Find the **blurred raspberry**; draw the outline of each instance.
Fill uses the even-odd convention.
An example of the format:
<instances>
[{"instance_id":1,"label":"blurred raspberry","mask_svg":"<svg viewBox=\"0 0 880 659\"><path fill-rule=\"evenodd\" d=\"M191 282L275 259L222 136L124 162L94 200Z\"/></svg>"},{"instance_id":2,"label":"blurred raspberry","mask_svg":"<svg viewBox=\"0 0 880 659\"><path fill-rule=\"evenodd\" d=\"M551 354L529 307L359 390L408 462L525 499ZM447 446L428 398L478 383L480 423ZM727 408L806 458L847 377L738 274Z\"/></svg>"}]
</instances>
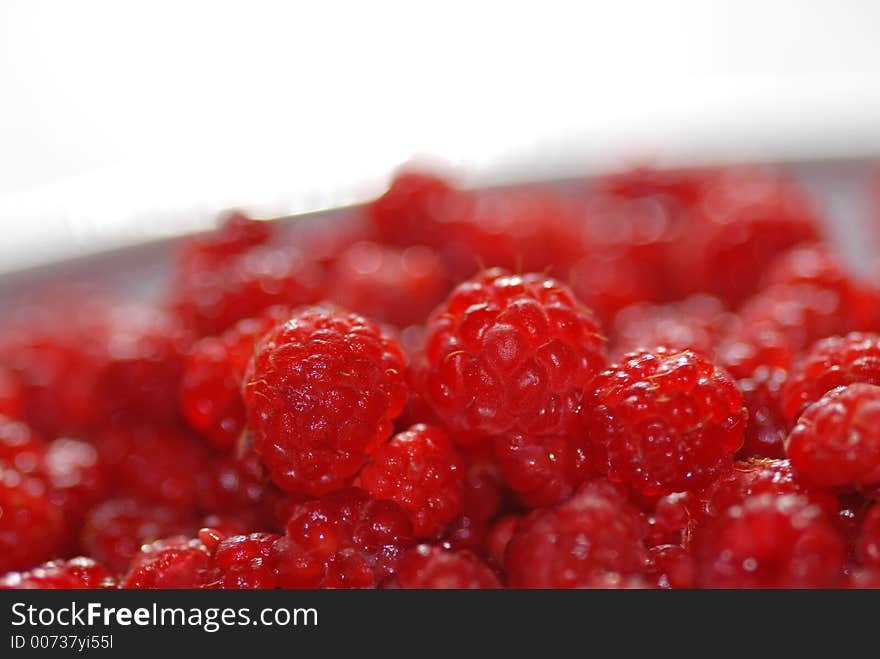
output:
<instances>
[{"instance_id":1,"label":"blurred raspberry","mask_svg":"<svg viewBox=\"0 0 880 659\"><path fill-rule=\"evenodd\" d=\"M461 510L462 498L463 464L461 458L441 428L419 424L397 435L374 451L359 475L360 485L376 500L386 499L394 501L407 511L413 522L413 531L417 537L426 538L433 536L456 517Z\"/></svg>"},{"instance_id":2,"label":"blurred raspberry","mask_svg":"<svg viewBox=\"0 0 880 659\"><path fill-rule=\"evenodd\" d=\"M68 543L76 543L79 534L79 530L88 511L107 497L110 492L111 481L95 447L87 442L60 437L49 444L43 463L43 469L51 488L49 496L53 504L63 511L64 520L67 531Z\"/></svg>"},{"instance_id":3,"label":"blurred raspberry","mask_svg":"<svg viewBox=\"0 0 880 659\"><path fill-rule=\"evenodd\" d=\"M784 442L788 426L781 409L781 392L787 378L787 373L784 369L759 366L750 377L739 379L737 383L749 415L743 445L738 454L740 458L783 458L785 454Z\"/></svg>"},{"instance_id":4,"label":"blurred raspberry","mask_svg":"<svg viewBox=\"0 0 880 659\"><path fill-rule=\"evenodd\" d=\"M646 529L639 513L626 502L622 494L610 483L595 481L585 485L569 500L558 507L536 510L521 521L506 550L505 566L509 585L516 588L569 588L607 586L626 583L627 578L643 574L647 566L647 556L643 541Z\"/></svg>"},{"instance_id":5,"label":"blurred raspberry","mask_svg":"<svg viewBox=\"0 0 880 659\"><path fill-rule=\"evenodd\" d=\"M402 413L408 395L404 375L404 357L397 341L382 332L378 326L360 316L328 305L301 309L288 322L277 325L260 343L245 375L243 392L249 423L254 433L254 448L278 485L287 491L319 495L342 487L355 476L368 454L388 438L392 430L391 421Z\"/></svg>"},{"instance_id":6,"label":"blurred raspberry","mask_svg":"<svg viewBox=\"0 0 880 659\"><path fill-rule=\"evenodd\" d=\"M187 423L217 448L227 450L234 448L244 430L246 414L241 392L242 383L247 364L253 355L257 342L276 324L290 318L291 312L287 308L275 306L266 310L258 317L241 320L219 336L202 338L192 349L186 359L180 390L180 410Z\"/></svg>"},{"instance_id":7,"label":"blurred raspberry","mask_svg":"<svg viewBox=\"0 0 880 659\"><path fill-rule=\"evenodd\" d=\"M423 544L410 549L401 557L396 574L385 587L404 589L494 589L502 587L496 574L476 556L466 551L454 551L435 546Z\"/></svg>"},{"instance_id":8,"label":"blurred raspberry","mask_svg":"<svg viewBox=\"0 0 880 659\"><path fill-rule=\"evenodd\" d=\"M0 578L0 590L59 589L92 589L115 588L116 584L105 567L87 557L77 557L67 560L60 560L48 562L24 572L11 572Z\"/></svg>"},{"instance_id":9,"label":"blurred raspberry","mask_svg":"<svg viewBox=\"0 0 880 659\"><path fill-rule=\"evenodd\" d=\"M697 561L697 584L705 588L821 588L841 585L845 549L843 540L819 507L796 495L764 494L750 497L741 504L732 506L716 518L707 518L705 524L698 526L695 539L695 554Z\"/></svg>"},{"instance_id":10,"label":"blurred raspberry","mask_svg":"<svg viewBox=\"0 0 880 659\"><path fill-rule=\"evenodd\" d=\"M175 537L156 541L143 546L138 553L134 555L128 570L121 580L121 587L127 589L188 589L197 588L203 585L205 571L209 562L209 553L200 540L181 537Z\"/></svg>"}]
</instances>

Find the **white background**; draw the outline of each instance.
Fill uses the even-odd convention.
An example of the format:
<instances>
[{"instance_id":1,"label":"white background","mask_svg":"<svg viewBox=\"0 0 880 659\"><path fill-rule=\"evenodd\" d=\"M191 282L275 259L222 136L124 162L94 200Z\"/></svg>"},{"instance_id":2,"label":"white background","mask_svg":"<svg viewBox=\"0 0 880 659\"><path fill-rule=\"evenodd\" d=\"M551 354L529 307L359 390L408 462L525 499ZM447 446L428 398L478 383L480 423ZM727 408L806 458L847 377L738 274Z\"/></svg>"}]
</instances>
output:
<instances>
[{"instance_id":1,"label":"white background","mask_svg":"<svg viewBox=\"0 0 880 659\"><path fill-rule=\"evenodd\" d=\"M631 159L683 160L820 157L880 154L880 3L864 1L486 2L48 2L1 0L0 19L0 271L203 226L215 209L236 203L266 214L318 208L362 198L380 189L390 169L413 155L426 154L448 160L472 180L541 176L619 164Z\"/></svg>"}]
</instances>

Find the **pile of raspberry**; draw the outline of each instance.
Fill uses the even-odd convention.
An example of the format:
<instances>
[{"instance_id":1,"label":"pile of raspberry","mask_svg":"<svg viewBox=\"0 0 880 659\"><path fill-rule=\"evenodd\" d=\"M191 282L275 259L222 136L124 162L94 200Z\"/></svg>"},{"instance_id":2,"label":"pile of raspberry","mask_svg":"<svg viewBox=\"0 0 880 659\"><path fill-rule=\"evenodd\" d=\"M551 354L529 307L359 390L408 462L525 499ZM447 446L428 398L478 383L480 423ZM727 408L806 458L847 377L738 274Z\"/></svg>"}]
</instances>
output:
<instances>
[{"instance_id":1,"label":"pile of raspberry","mask_svg":"<svg viewBox=\"0 0 880 659\"><path fill-rule=\"evenodd\" d=\"M755 167L688 170L638 169L576 184L469 191L442 175L411 169L399 172L384 195L361 207L307 219L264 221L234 211L221 217L215 230L183 241L159 296L136 300L75 283L29 294L26 303L10 304L0 330L0 588L264 589L271 588L880 588L880 282L855 273L829 242L824 216L803 189L779 171Z\"/></svg>"}]
</instances>

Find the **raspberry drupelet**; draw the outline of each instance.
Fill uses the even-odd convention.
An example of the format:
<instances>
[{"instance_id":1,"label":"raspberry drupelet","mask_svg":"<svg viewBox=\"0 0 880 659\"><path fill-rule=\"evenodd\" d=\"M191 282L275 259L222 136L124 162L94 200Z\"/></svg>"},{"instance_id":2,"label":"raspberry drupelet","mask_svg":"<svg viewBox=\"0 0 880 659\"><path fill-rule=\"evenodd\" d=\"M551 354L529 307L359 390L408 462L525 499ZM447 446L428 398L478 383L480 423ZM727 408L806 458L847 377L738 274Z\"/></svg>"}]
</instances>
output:
<instances>
[{"instance_id":1,"label":"raspberry drupelet","mask_svg":"<svg viewBox=\"0 0 880 659\"><path fill-rule=\"evenodd\" d=\"M790 424L794 423L807 406L817 401L827 392L837 387L857 383L866 383L880 385L880 335L854 332L843 336L832 336L816 342L802 358L790 374L782 393L782 409Z\"/></svg>"},{"instance_id":2,"label":"raspberry drupelet","mask_svg":"<svg viewBox=\"0 0 880 659\"><path fill-rule=\"evenodd\" d=\"M858 383L832 390L805 409L786 441L786 448L794 470L802 481L814 487L831 490L869 488L880 484L880 386Z\"/></svg>"},{"instance_id":3,"label":"raspberry drupelet","mask_svg":"<svg viewBox=\"0 0 880 659\"><path fill-rule=\"evenodd\" d=\"M291 588L375 588L394 573L401 554L414 542L412 523L408 514L394 501L376 501L365 491L359 488L347 488L298 506L289 520L285 537L275 546L274 556L280 586Z\"/></svg>"},{"instance_id":4,"label":"raspberry drupelet","mask_svg":"<svg viewBox=\"0 0 880 659\"><path fill-rule=\"evenodd\" d=\"M408 392L404 376L405 359L397 341L383 332L378 326L358 315L331 306L317 306L302 309L269 332L260 343L246 371L243 392L249 425L254 434L253 447L279 486L289 492L319 495L340 488L353 478L365 461L366 455L376 449L392 433L392 421L403 412Z\"/></svg>"},{"instance_id":5,"label":"raspberry drupelet","mask_svg":"<svg viewBox=\"0 0 880 659\"><path fill-rule=\"evenodd\" d=\"M722 369L691 351L678 351L659 348L652 352L642 351L628 354L621 362L602 373L593 383L594 390L588 405L588 431L596 459L596 466L613 480L622 482L648 496L699 489L709 484L732 460L733 456L742 445L746 414L741 395L731 377Z\"/></svg>"},{"instance_id":6,"label":"raspberry drupelet","mask_svg":"<svg viewBox=\"0 0 880 659\"><path fill-rule=\"evenodd\" d=\"M67 560L59 560L48 562L23 572L11 572L0 578L0 590L57 589L108 589L117 587L115 581L105 567L89 558L83 557L78 557Z\"/></svg>"},{"instance_id":7,"label":"raspberry drupelet","mask_svg":"<svg viewBox=\"0 0 880 659\"><path fill-rule=\"evenodd\" d=\"M270 307L258 317L241 320L219 336L203 338L193 347L186 359L180 390L180 410L189 426L206 438L211 444L222 450L231 450L240 438L246 422L246 415L241 389L244 372L259 340L278 323L288 319L291 314L287 307Z\"/></svg>"},{"instance_id":8,"label":"raspberry drupelet","mask_svg":"<svg viewBox=\"0 0 880 659\"><path fill-rule=\"evenodd\" d=\"M584 389L605 364L604 339L590 311L578 303L569 289L554 279L539 274L513 275L501 269L491 269L458 286L429 318L425 343L427 370L425 377L425 397L452 432L455 440L463 443L511 432L520 432L537 437L573 434L576 429Z\"/></svg>"},{"instance_id":9,"label":"raspberry drupelet","mask_svg":"<svg viewBox=\"0 0 880 659\"><path fill-rule=\"evenodd\" d=\"M572 498L557 507L536 510L519 522L505 552L505 567L509 586L517 588L556 588L611 587L625 584L629 578L644 574L647 567L647 555L643 540L647 531L644 521L637 510L628 504L623 494L613 484L603 481L594 481L584 485Z\"/></svg>"},{"instance_id":10,"label":"raspberry drupelet","mask_svg":"<svg viewBox=\"0 0 880 659\"><path fill-rule=\"evenodd\" d=\"M441 547L422 544L408 550L401 558L396 573L389 582L384 585L385 588L414 589L496 589L501 587L498 577L491 568L474 555L467 551L454 551Z\"/></svg>"},{"instance_id":11,"label":"raspberry drupelet","mask_svg":"<svg viewBox=\"0 0 880 659\"><path fill-rule=\"evenodd\" d=\"M409 513L413 522L413 531L417 537L428 538L436 534L460 512L462 503L463 465L461 458L442 429L422 424L418 424L397 435L374 451L359 475L360 485L375 498L395 501Z\"/></svg>"},{"instance_id":12,"label":"raspberry drupelet","mask_svg":"<svg viewBox=\"0 0 880 659\"><path fill-rule=\"evenodd\" d=\"M841 585L846 546L838 531L826 517L820 507L797 495L764 494L750 497L741 504L732 506L717 518L708 518L696 530L694 544L698 586L706 588L826 588Z\"/></svg>"},{"instance_id":13,"label":"raspberry drupelet","mask_svg":"<svg viewBox=\"0 0 880 659\"><path fill-rule=\"evenodd\" d=\"M204 573L207 569L210 556L208 550L200 540L183 537L174 537L159 540L144 546L135 554L127 571L120 581L120 587L127 589L188 589L201 587L204 582Z\"/></svg>"}]
</instances>

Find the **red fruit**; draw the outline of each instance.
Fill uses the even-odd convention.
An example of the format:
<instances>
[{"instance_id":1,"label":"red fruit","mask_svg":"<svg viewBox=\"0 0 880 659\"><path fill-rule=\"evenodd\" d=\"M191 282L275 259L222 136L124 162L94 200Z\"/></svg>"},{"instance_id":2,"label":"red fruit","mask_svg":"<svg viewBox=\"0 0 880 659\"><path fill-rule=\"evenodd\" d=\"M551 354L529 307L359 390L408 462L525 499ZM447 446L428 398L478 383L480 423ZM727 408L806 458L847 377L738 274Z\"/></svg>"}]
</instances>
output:
<instances>
[{"instance_id":1,"label":"red fruit","mask_svg":"<svg viewBox=\"0 0 880 659\"><path fill-rule=\"evenodd\" d=\"M24 406L24 394L22 386L10 370L0 366L0 415L13 418L19 418L22 414Z\"/></svg>"},{"instance_id":2,"label":"red fruit","mask_svg":"<svg viewBox=\"0 0 880 659\"><path fill-rule=\"evenodd\" d=\"M501 587L498 577L490 568L474 555L466 551L454 551L435 546L423 544L410 549L401 557L396 574L385 587L405 589L496 589Z\"/></svg>"},{"instance_id":3,"label":"red fruit","mask_svg":"<svg viewBox=\"0 0 880 659\"><path fill-rule=\"evenodd\" d=\"M44 460L43 469L51 488L49 496L53 504L63 511L69 538L74 542L87 512L109 494L110 482L105 467L99 460L99 453L93 445L73 439L60 438L53 441L48 447Z\"/></svg>"},{"instance_id":4,"label":"red fruit","mask_svg":"<svg viewBox=\"0 0 880 659\"><path fill-rule=\"evenodd\" d=\"M812 346L791 373L782 393L783 411L790 423L794 423L807 406L817 401L827 392L837 387L855 383L880 384L880 334L851 333L843 337L833 336L819 341Z\"/></svg>"},{"instance_id":5,"label":"red fruit","mask_svg":"<svg viewBox=\"0 0 880 659\"><path fill-rule=\"evenodd\" d=\"M260 343L245 375L243 393L250 426L254 433L254 449L269 469L274 481L286 491L319 495L344 486L359 470L367 454L375 450L392 432L392 420L402 413L407 397L404 375L404 358L398 343L363 317L333 307L321 306L302 309L287 322L276 326Z\"/></svg>"},{"instance_id":6,"label":"red fruit","mask_svg":"<svg viewBox=\"0 0 880 659\"><path fill-rule=\"evenodd\" d=\"M665 589L690 589L696 587L696 568L693 556L683 547L673 544L652 547L649 554L650 566L649 571L658 588Z\"/></svg>"},{"instance_id":7,"label":"red fruit","mask_svg":"<svg viewBox=\"0 0 880 659\"><path fill-rule=\"evenodd\" d=\"M627 578L643 574L648 563L644 543L645 527L639 513L627 503L623 495L609 482L595 481L586 484L568 501L556 507L538 510L523 518L507 547L505 564L509 585L516 588L565 588L610 586L627 583Z\"/></svg>"},{"instance_id":8,"label":"red fruit","mask_svg":"<svg viewBox=\"0 0 880 659\"><path fill-rule=\"evenodd\" d=\"M682 288L703 290L719 297L727 304L735 306L754 292L764 271L776 257L794 245L817 240L820 236L820 218L807 196L793 183L771 173L754 171L732 172L716 178L705 192L695 210L698 217L679 244L679 258L684 265L681 269Z\"/></svg>"},{"instance_id":9,"label":"red fruit","mask_svg":"<svg viewBox=\"0 0 880 659\"><path fill-rule=\"evenodd\" d=\"M862 566L872 569L880 570L880 504L875 503L869 510L863 519L856 547L858 558Z\"/></svg>"},{"instance_id":10,"label":"red fruit","mask_svg":"<svg viewBox=\"0 0 880 659\"><path fill-rule=\"evenodd\" d=\"M198 496L196 475L200 473L208 462L210 455L202 441L175 426L153 425L119 425L109 428L97 438L96 445L107 473L121 493L148 502L171 505L182 508L194 508Z\"/></svg>"},{"instance_id":11,"label":"red fruit","mask_svg":"<svg viewBox=\"0 0 880 659\"><path fill-rule=\"evenodd\" d=\"M433 536L456 517L461 510L462 500L463 465L460 457L442 429L418 423L407 431L395 435L391 440L374 451L360 473L360 484L374 499L388 499L396 502L409 513L413 522L413 531L417 537L425 538Z\"/></svg>"},{"instance_id":12,"label":"red fruit","mask_svg":"<svg viewBox=\"0 0 880 659\"><path fill-rule=\"evenodd\" d=\"M819 507L826 513L830 515L837 513L838 507L837 497L818 491L810 489L798 479L789 460L759 459L752 459L745 461L737 461L728 469L719 475L716 479L701 495L703 512L716 518L732 506L743 504L747 499L766 494L778 496L787 495L800 495Z\"/></svg>"},{"instance_id":13,"label":"red fruit","mask_svg":"<svg viewBox=\"0 0 880 659\"><path fill-rule=\"evenodd\" d=\"M399 250L370 242L359 242L346 249L335 263L329 288L329 297L337 303L378 322L404 327L422 322L448 291L448 279L443 264L432 249L422 246L414 246Z\"/></svg>"},{"instance_id":14,"label":"red fruit","mask_svg":"<svg viewBox=\"0 0 880 659\"><path fill-rule=\"evenodd\" d=\"M740 458L781 458L785 456L784 442L787 432L787 425L781 410L781 391L787 378L787 372L781 368L757 367L751 376L736 381L749 415L746 427L744 442L739 454Z\"/></svg>"},{"instance_id":15,"label":"red fruit","mask_svg":"<svg viewBox=\"0 0 880 659\"><path fill-rule=\"evenodd\" d=\"M623 482L647 496L697 489L705 486L727 465L742 444L746 415L741 396L729 374L691 351L674 351L660 348L652 352L643 351L632 353L600 375L592 384L595 389L589 404L588 429L596 457L596 466L614 480Z\"/></svg>"},{"instance_id":16,"label":"red fruit","mask_svg":"<svg viewBox=\"0 0 880 659\"><path fill-rule=\"evenodd\" d=\"M610 324L617 313L623 309L646 300L652 300L655 296L651 280L642 267L628 255L608 252L601 248L596 248L572 265L569 276L571 287L577 298L587 305L604 324Z\"/></svg>"},{"instance_id":17,"label":"red fruit","mask_svg":"<svg viewBox=\"0 0 880 659\"><path fill-rule=\"evenodd\" d=\"M177 269L183 270L219 264L228 259L246 252L271 240L276 224L253 219L242 212L233 210L218 218L218 227L213 231L198 235L186 242L178 255Z\"/></svg>"},{"instance_id":18,"label":"red fruit","mask_svg":"<svg viewBox=\"0 0 880 659\"><path fill-rule=\"evenodd\" d=\"M462 502L460 514L449 524L443 536L443 541L454 549L466 549L478 553L485 552L491 522L501 509L504 502L505 492L501 475L499 471L490 460L491 448L489 455L476 457L466 456L461 498Z\"/></svg>"},{"instance_id":19,"label":"red fruit","mask_svg":"<svg viewBox=\"0 0 880 659\"><path fill-rule=\"evenodd\" d=\"M694 549L697 562L697 584L705 588L812 588L835 587L841 583L845 551L844 543L838 532L826 518L821 508L796 495L782 495L765 494L750 497L740 505L733 505L717 518L707 518L705 523L697 528Z\"/></svg>"},{"instance_id":20,"label":"red fruit","mask_svg":"<svg viewBox=\"0 0 880 659\"><path fill-rule=\"evenodd\" d=\"M240 458L227 454L213 456L201 469L197 477L197 499L198 509L209 511L219 511L226 515L235 515L256 513L268 525L270 517L269 508L274 489L270 482L261 463L253 453L248 453ZM217 526L212 524L204 526Z\"/></svg>"},{"instance_id":21,"label":"red fruit","mask_svg":"<svg viewBox=\"0 0 880 659\"><path fill-rule=\"evenodd\" d=\"M215 447L226 450L233 448L239 440L244 429L246 414L241 392L242 383L246 367L261 337L278 323L290 317L291 313L286 307L271 307L259 316L240 321L217 337L207 337L198 342L187 356L180 389L180 407L183 417L192 428L201 434Z\"/></svg>"},{"instance_id":22,"label":"red fruit","mask_svg":"<svg viewBox=\"0 0 880 659\"><path fill-rule=\"evenodd\" d=\"M570 497L580 484L595 475L590 458L590 445L586 435L569 437L563 436L537 437L516 433L495 437L494 444L495 459L503 475L505 483L509 488L518 494L521 501L531 508L556 504Z\"/></svg>"},{"instance_id":23,"label":"red fruit","mask_svg":"<svg viewBox=\"0 0 880 659\"><path fill-rule=\"evenodd\" d=\"M880 485L880 386L858 383L832 390L805 410L787 439L786 447L793 468L803 482L822 489L853 489Z\"/></svg>"},{"instance_id":24,"label":"red fruit","mask_svg":"<svg viewBox=\"0 0 880 659\"><path fill-rule=\"evenodd\" d=\"M49 486L45 479L37 474L21 473L5 460L0 460L0 574L13 570L24 569L56 556L59 552L64 530L64 521L61 511L51 503Z\"/></svg>"},{"instance_id":25,"label":"red fruit","mask_svg":"<svg viewBox=\"0 0 880 659\"><path fill-rule=\"evenodd\" d=\"M535 274L519 276L495 268L485 272L457 287L429 318L426 339L425 397L452 432L455 440L463 443L510 432L520 432L537 437L572 434L576 428L584 388L605 363L603 340L598 326L589 311L577 302L568 288L554 279Z\"/></svg>"},{"instance_id":26,"label":"red fruit","mask_svg":"<svg viewBox=\"0 0 880 659\"><path fill-rule=\"evenodd\" d=\"M201 580L206 589L272 589L278 586L277 574L272 554L276 543L280 536L267 533L252 533L248 535L233 536L223 539L215 547L211 547L211 555L210 560Z\"/></svg>"},{"instance_id":27,"label":"red fruit","mask_svg":"<svg viewBox=\"0 0 880 659\"><path fill-rule=\"evenodd\" d=\"M24 572L11 572L0 578L0 590L55 589L92 589L115 588L115 583L106 568L93 560L85 557L78 557L67 560L60 560L48 562Z\"/></svg>"},{"instance_id":28,"label":"red fruit","mask_svg":"<svg viewBox=\"0 0 880 659\"><path fill-rule=\"evenodd\" d=\"M279 574L279 586L293 588L361 588L374 587L394 573L401 553L413 543L412 524L408 515L395 501L374 501L367 492L359 488L348 488L298 506L289 520L286 536L276 549L275 559Z\"/></svg>"},{"instance_id":29,"label":"red fruit","mask_svg":"<svg viewBox=\"0 0 880 659\"><path fill-rule=\"evenodd\" d=\"M130 561L144 543L151 542L159 538L193 533L194 521L187 512L164 506L149 505L132 499L113 499L100 504L88 514L81 532L81 545L84 551L116 573L126 570Z\"/></svg>"},{"instance_id":30,"label":"red fruit","mask_svg":"<svg viewBox=\"0 0 880 659\"><path fill-rule=\"evenodd\" d=\"M138 553L133 557L128 571L121 580L121 587L127 589L187 589L198 588L203 584L204 574L209 562L209 552L200 540L181 537L175 537L156 541L142 547Z\"/></svg>"},{"instance_id":31,"label":"red fruit","mask_svg":"<svg viewBox=\"0 0 880 659\"><path fill-rule=\"evenodd\" d=\"M680 302L665 305L637 304L622 310L615 318L614 348L617 356L641 349L650 349L660 346L682 350L687 349L711 358L718 342L733 320L718 299L707 295L694 295Z\"/></svg>"}]
</instances>

